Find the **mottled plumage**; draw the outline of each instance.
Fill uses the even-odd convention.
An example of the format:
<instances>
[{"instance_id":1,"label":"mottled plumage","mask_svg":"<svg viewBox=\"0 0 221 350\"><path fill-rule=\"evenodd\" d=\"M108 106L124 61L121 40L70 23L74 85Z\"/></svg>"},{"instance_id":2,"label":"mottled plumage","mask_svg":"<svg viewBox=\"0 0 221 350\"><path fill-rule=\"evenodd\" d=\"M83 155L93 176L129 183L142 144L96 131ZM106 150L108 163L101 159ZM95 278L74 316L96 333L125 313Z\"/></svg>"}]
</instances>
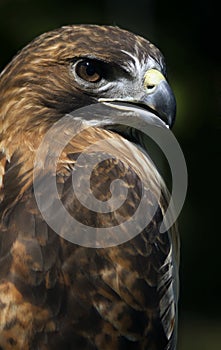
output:
<instances>
[{"instance_id":1,"label":"mottled plumage","mask_svg":"<svg viewBox=\"0 0 221 350\"><path fill-rule=\"evenodd\" d=\"M141 134L125 127L90 127L72 139L65 147L58 161L57 178L58 191L65 208L78 220L92 227L107 227L118 224L122 218L126 221L136 210L142 195L140 178L136 171L135 163L139 164L151 186L152 197L156 196L155 189L160 187L161 194L157 210L150 224L136 237L121 245L105 248L87 248L69 242L56 233L44 220L36 203L33 187L33 170L36 152L46 132L65 114L94 103L111 100L139 104L171 125L174 112L169 87L158 96L158 81L154 87L145 75L147 71L155 70L165 75L165 63L162 55L156 47L145 39L115 27L82 25L65 27L42 35L27 46L13 59L0 76L0 254L0 350L18 349L27 350L85 349L110 350L125 349L174 350L176 346L177 300L178 288L177 273L179 261L179 240L176 226L171 227L170 232L160 233L159 229L168 201L168 194L165 186L154 166L140 148ZM78 156L90 145L101 140L107 140L106 151L114 151L110 140L117 140L121 146L114 149L115 158L102 161L91 178L91 187L97 199L104 201L110 199L110 183L117 178L123 179L129 194L124 205L116 211L104 214L92 212L80 204L73 191L71 174ZM45 172L50 172L50 158ZM44 181L44 174L39 175L39 180ZM85 178L79 177L79 187Z\"/></svg>"}]
</instances>

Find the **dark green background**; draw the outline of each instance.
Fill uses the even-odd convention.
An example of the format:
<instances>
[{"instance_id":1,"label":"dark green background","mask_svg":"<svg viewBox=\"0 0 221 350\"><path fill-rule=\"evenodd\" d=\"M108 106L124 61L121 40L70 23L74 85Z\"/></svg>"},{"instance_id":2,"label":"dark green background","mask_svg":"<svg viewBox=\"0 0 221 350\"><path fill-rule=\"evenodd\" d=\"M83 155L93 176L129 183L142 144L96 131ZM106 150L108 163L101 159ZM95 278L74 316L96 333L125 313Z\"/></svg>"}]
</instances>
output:
<instances>
[{"instance_id":1,"label":"dark green background","mask_svg":"<svg viewBox=\"0 0 221 350\"><path fill-rule=\"evenodd\" d=\"M69 0L0 0L0 71L15 53L37 35L65 24L84 23L111 24L123 27L148 38L158 46L165 55L168 67L169 80L176 94L178 108L177 113L177 121L174 128L174 132L184 152L188 168L189 182L187 199L179 220L182 243L181 254L181 284L179 350L216 350L221 349L221 291L220 219L220 115L219 111L220 103L220 83L221 79L218 52L220 44L218 28L220 20L211 1L194 1L188 0L184 2L159 0L108 0L104 1L96 0L73 1Z\"/></svg>"}]
</instances>

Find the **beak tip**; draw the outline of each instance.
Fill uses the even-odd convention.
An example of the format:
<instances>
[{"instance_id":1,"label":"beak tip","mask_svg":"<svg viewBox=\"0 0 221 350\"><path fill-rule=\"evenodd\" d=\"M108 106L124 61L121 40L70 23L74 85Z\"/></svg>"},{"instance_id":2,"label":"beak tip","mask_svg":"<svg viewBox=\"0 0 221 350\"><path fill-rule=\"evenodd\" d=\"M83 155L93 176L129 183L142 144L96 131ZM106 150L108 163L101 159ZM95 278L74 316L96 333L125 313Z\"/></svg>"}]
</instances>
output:
<instances>
[{"instance_id":1,"label":"beak tip","mask_svg":"<svg viewBox=\"0 0 221 350\"><path fill-rule=\"evenodd\" d=\"M173 105L171 113L170 124L170 128L172 128L175 122L176 118L177 107L176 106L176 100L174 95L172 92L173 96Z\"/></svg>"},{"instance_id":2,"label":"beak tip","mask_svg":"<svg viewBox=\"0 0 221 350\"><path fill-rule=\"evenodd\" d=\"M175 122L176 118L176 101L174 96L173 94L173 99L174 101L170 103L170 110L167 116L167 118L170 129L172 128Z\"/></svg>"}]
</instances>

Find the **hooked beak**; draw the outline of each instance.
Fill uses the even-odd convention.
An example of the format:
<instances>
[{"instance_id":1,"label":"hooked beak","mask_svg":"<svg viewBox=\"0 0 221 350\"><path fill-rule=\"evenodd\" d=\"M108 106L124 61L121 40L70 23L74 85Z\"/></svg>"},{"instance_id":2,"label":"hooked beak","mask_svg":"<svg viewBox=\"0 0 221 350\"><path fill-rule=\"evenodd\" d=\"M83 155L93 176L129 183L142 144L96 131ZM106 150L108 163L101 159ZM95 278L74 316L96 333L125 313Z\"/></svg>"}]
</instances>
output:
<instances>
[{"instance_id":1,"label":"hooked beak","mask_svg":"<svg viewBox=\"0 0 221 350\"><path fill-rule=\"evenodd\" d=\"M157 115L159 117L171 128L174 124L176 113L176 102L175 97L171 88L162 73L155 69L151 69L146 72L144 81L144 85L146 92L143 96L139 102L140 105L146 106L154 111Z\"/></svg>"},{"instance_id":2,"label":"hooked beak","mask_svg":"<svg viewBox=\"0 0 221 350\"><path fill-rule=\"evenodd\" d=\"M144 79L144 92L143 96L139 97L138 99L134 98L110 99L101 98L97 101L101 102L108 103L112 102L127 105L132 105L135 107L140 107L147 110L152 113L159 118L171 129L175 121L176 109L176 102L175 97L172 90L170 86L161 72L155 69L151 69L146 72Z\"/></svg>"}]
</instances>

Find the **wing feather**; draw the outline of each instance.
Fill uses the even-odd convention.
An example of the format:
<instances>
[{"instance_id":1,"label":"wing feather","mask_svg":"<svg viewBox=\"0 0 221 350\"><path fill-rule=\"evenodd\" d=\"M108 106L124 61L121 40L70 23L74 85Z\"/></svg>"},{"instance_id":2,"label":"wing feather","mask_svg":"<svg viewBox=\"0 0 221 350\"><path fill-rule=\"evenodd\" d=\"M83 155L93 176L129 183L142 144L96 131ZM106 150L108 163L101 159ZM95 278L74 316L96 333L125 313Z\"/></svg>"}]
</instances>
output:
<instances>
[{"instance_id":1,"label":"wing feather","mask_svg":"<svg viewBox=\"0 0 221 350\"><path fill-rule=\"evenodd\" d=\"M159 227L166 204L164 201L166 189L161 197L158 208L151 222L139 235L125 243L115 247L96 249L86 248L70 243L55 233L43 219L35 201L33 187L29 184L24 192L22 188L24 179L30 184L31 171L28 176L24 162L17 156L12 158L4 177L5 203L9 203L7 196L11 198L8 177L12 177L19 167L19 180L15 177L17 190L13 199L14 206L3 206L4 220L0 227L0 309L0 345L6 350L11 349L9 339L13 339L16 349L59 349L63 346L69 349L152 349L174 349L175 325L175 317L177 300L172 252L174 243L169 232L159 233ZM154 196L157 186L162 185L157 172L142 152L133 144L113 132L94 128L90 128L74 139L66 146L58 162L57 175L58 190L63 204L72 216L81 222L98 227L121 223L123 217L125 221L136 211L142 194L140 190L140 175L145 172L148 182L152 184L150 201ZM106 139L118 139L118 146L114 150L115 158L101 162L91 179L92 187L98 199L104 201L110 197L110 183L117 178L122 178L128 189L128 197L121 209L105 214L95 213L82 206L74 194L72 186L72 173L79 154L92 143ZM105 152L113 151L113 143L107 141ZM84 178L78 178L80 187ZM16 307L16 315L11 311Z\"/></svg>"}]
</instances>

